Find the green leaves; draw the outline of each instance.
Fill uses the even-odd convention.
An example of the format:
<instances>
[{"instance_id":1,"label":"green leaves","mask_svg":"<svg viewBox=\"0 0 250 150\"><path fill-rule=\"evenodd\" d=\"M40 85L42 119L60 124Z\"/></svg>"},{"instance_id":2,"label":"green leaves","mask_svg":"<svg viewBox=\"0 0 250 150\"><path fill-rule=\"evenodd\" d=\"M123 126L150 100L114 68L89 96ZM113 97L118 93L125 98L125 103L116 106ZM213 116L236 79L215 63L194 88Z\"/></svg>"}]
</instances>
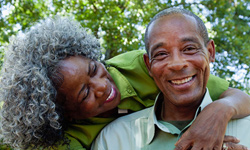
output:
<instances>
[{"instance_id":1,"label":"green leaves","mask_svg":"<svg viewBox=\"0 0 250 150\"><path fill-rule=\"evenodd\" d=\"M139 49L144 49L144 34L146 26L154 15L161 10L170 7L180 7L188 9L194 12L211 24L210 32L215 42L218 56L213 68L215 74L223 78L230 80L232 85L249 91L250 42L249 43L250 27L250 0L202 0L196 1L178 0L136 0L132 1L126 0L44 0L23 0L15 1L8 0L0 2L0 8L7 7L11 8L9 14L5 18L0 10L0 39L1 43L0 47L7 44L10 36L16 34L20 30L24 31L40 19L58 14L63 15L70 15L80 22L83 26L88 28L102 41L103 51L106 60L123 52ZM244 83L240 82L236 77L242 75L244 79ZM240 70L245 70L244 74L239 74Z\"/></svg>"}]
</instances>

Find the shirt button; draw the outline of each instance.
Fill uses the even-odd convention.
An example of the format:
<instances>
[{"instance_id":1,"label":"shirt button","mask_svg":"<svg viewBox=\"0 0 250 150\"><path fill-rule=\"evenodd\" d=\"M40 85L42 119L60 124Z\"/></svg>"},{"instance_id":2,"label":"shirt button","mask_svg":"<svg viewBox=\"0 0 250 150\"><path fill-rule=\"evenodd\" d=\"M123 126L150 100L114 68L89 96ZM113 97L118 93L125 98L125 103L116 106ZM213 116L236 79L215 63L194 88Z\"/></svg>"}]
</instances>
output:
<instances>
[{"instance_id":1,"label":"shirt button","mask_svg":"<svg viewBox=\"0 0 250 150\"><path fill-rule=\"evenodd\" d=\"M128 88L127 91L130 95L132 92L132 90Z\"/></svg>"}]
</instances>

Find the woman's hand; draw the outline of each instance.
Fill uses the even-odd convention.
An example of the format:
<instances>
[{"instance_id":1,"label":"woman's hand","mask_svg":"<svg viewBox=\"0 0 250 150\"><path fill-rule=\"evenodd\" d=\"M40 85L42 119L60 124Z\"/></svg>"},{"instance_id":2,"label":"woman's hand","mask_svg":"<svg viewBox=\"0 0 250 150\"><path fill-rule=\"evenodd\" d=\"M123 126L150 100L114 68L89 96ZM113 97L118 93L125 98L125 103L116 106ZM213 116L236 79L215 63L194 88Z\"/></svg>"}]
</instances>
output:
<instances>
[{"instance_id":1,"label":"woman's hand","mask_svg":"<svg viewBox=\"0 0 250 150\"><path fill-rule=\"evenodd\" d=\"M235 118L241 118L250 114L250 96L243 92L238 89L230 88L221 95L219 100L213 102L208 105L202 110L193 123L181 137L177 142L175 150L183 150L190 149L194 150L198 149L209 150L221 150L223 143L223 139L227 146L228 146L228 150L233 149L242 150L247 148L243 146L236 143L235 138L228 141L227 135L224 140L224 137L227 125L230 119Z\"/></svg>"},{"instance_id":2,"label":"woman's hand","mask_svg":"<svg viewBox=\"0 0 250 150\"><path fill-rule=\"evenodd\" d=\"M231 118L235 112L234 111L230 106L226 105L225 105L218 100L208 105L202 110L193 123L181 137L178 141L177 141L175 150L187 150L191 148L193 150L220 150L222 149L223 141L226 130L226 129L228 122ZM230 142L235 143L234 141L230 141Z\"/></svg>"},{"instance_id":3,"label":"woman's hand","mask_svg":"<svg viewBox=\"0 0 250 150\"><path fill-rule=\"evenodd\" d=\"M232 136L224 136L224 138L222 148L221 150L250 150L250 149L243 145L238 144L240 141L236 138ZM190 147L188 149L194 150L194 148ZM179 149L181 148L182 149L180 146ZM199 147L198 149L200 149Z\"/></svg>"},{"instance_id":4,"label":"woman's hand","mask_svg":"<svg viewBox=\"0 0 250 150\"><path fill-rule=\"evenodd\" d=\"M224 139L223 143L222 150L249 150L248 148L243 145L238 144L240 141L236 138L232 136L225 136Z\"/></svg>"}]
</instances>

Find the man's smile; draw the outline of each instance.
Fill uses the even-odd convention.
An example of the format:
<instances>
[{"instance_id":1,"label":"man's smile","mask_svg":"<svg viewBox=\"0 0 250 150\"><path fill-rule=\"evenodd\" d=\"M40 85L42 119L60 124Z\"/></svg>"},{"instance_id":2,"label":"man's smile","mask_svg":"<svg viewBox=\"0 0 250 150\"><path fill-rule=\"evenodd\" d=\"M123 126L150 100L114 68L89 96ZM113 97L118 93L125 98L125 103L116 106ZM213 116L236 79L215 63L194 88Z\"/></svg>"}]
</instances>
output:
<instances>
[{"instance_id":1,"label":"man's smile","mask_svg":"<svg viewBox=\"0 0 250 150\"><path fill-rule=\"evenodd\" d=\"M188 76L190 77L186 77L182 79L177 79L171 80L168 82L175 84L176 85L180 85L186 83L190 81L195 77L193 76Z\"/></svg>"}]
</instances>

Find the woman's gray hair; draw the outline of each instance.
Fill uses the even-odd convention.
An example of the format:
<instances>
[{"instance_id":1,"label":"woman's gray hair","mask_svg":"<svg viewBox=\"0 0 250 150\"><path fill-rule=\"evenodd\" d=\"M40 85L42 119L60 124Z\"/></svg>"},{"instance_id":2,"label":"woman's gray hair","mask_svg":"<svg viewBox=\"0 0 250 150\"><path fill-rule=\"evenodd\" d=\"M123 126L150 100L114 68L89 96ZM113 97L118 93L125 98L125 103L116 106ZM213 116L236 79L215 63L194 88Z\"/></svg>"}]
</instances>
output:
<instances>
[{"instance_id":1,"label":"woman's gray hair","mask_svg":"<svg viewBox=\"0 0 250 150\"><path fill-rule=\"evenodd\" d=\"M56 101L57 96L56 87L60 82L61 77L58 73L58 62L69 56L81 55L94 60L99 60L101 53L101 49L99 41L77 22L69 18L57 16L53 18L48 18L39 22L28 31L18 35L11 40L5 54L5 58L1 73L0 86L0 100L2 104L0 126L1 137L4 143L10 144L12 147L25 149L29 147L34 148L43 146L42 147L50 148L60 141L67 141L63 134L66 127L64 123L65 121L62 108Z\"/></svg>"}]
</instances>

